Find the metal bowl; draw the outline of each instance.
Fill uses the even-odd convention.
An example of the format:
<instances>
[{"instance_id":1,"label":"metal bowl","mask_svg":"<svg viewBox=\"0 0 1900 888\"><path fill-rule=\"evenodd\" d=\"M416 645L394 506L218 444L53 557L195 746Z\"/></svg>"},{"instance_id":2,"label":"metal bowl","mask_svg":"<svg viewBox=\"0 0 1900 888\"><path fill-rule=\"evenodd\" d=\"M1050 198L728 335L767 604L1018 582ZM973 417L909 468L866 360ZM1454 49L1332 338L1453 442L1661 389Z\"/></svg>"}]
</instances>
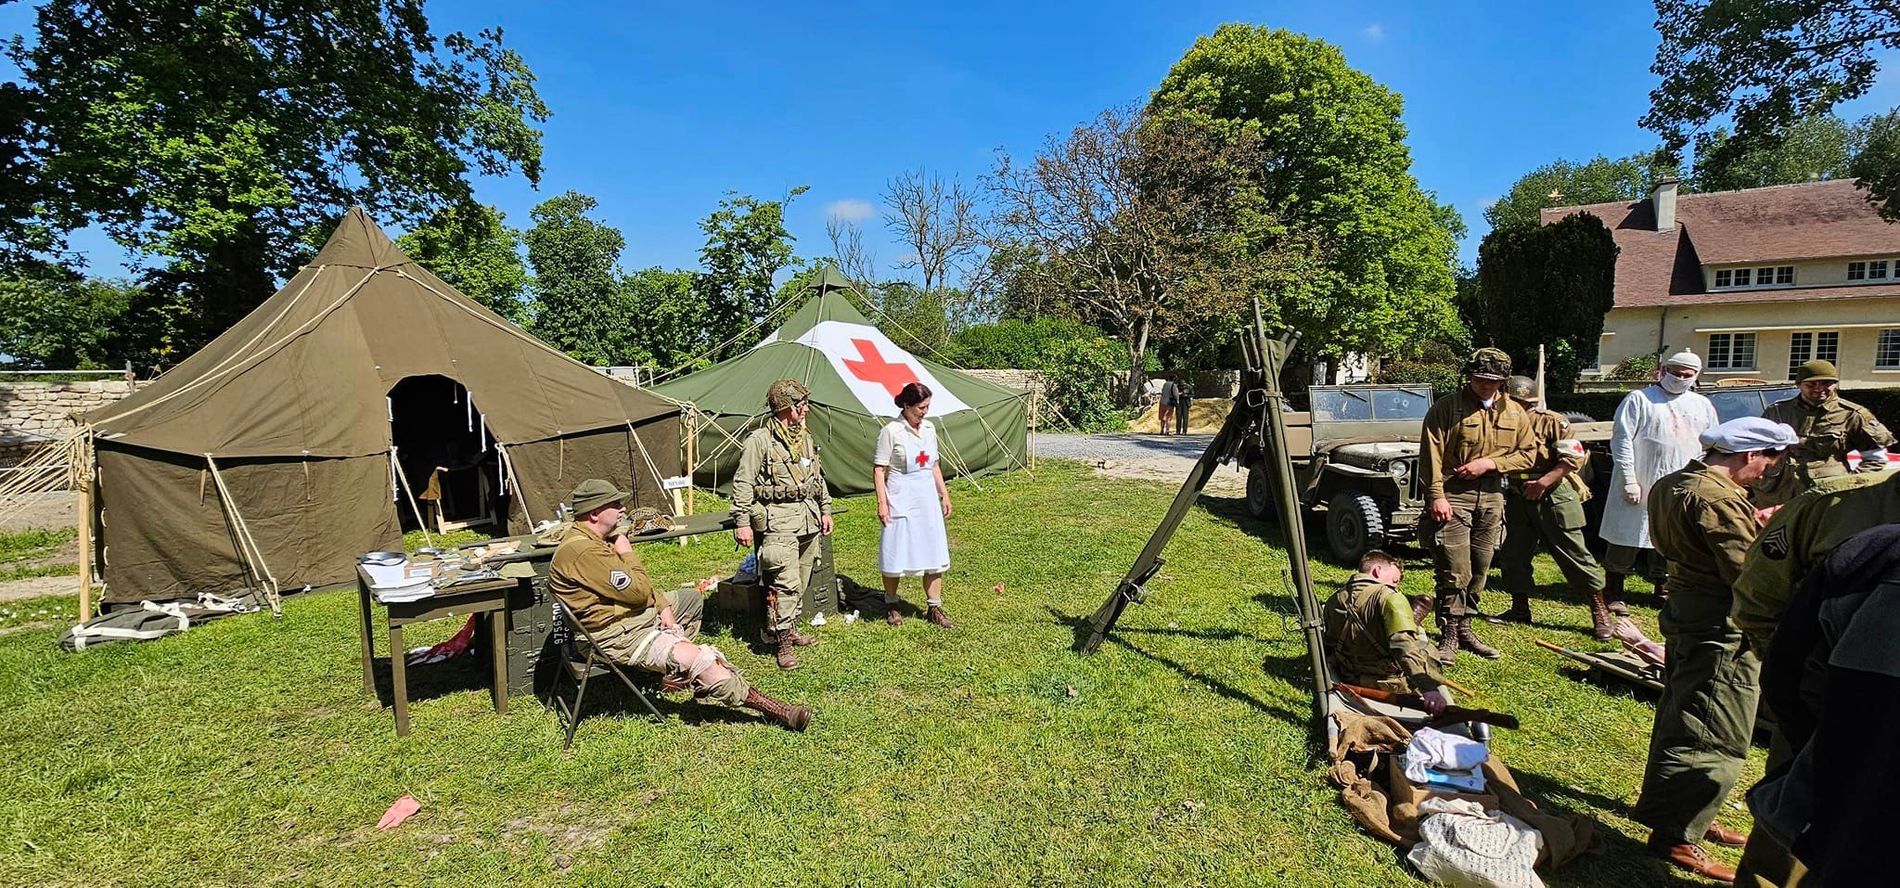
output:
<instances>
[{"instance_id":1,"label":"metal bowl","mask_svg":"<svg viewBox=\"0 0 1900 888\"><path fill-rule=\"evenodd\" d=\"M359 563L383 566L392 566L400 564L406 561L408 557L405 553L388 551L375 551L365 553L359 556Z\"/></svg>"}]
</instances>

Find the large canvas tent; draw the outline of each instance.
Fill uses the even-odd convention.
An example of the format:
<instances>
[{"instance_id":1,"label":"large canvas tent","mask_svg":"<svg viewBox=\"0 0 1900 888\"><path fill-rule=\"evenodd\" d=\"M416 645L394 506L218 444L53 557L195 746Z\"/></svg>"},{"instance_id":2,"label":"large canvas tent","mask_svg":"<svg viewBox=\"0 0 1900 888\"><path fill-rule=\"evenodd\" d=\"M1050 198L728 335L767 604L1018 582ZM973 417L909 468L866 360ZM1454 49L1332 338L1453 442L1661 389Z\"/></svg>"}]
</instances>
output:
<instances>
[{"instance_id":1,"label":"large canvas tent","mask_svg":"<svg viewBox=\"0 0 1900 888\"><path fill-rule=\"evenodd\" d=\"M938 429L946 475L983 475L1026 465L1029 393L989 382L916 356L897 346L852 304L846 293L857 293L845 279L826 268L809 287L806 301L776 330L743 355L654 387L655 392L697 408L695 477L700 486L726 491L738 462L742 437L769 417L763 398L773 380L794 377L810 387L813 408L807 420L822 451L827 479L834 494L848 495L872 491L872 453L879 427L899 414L893 396L907 381L921 381L933 390L931 417Z\"/></svg>"},{"instance_id":2,"label":"large canvas tent","mask_svg":"<svg viewBox=\"0 0 1900 888\"><path fill-rule=\"evenodd\" d=\"M541 342L465 296L407 258L360 209L352 209L316 257L272 297L210 344L131 397L88 414L98 473L92 525L101 540L106 604L256 589L288 589L349 579L360 552L396 547L414 489L405 490L391 428L419 426L411 410L427 413L420 427L464 435L471 466L480 466L513 531L554 516L555 506L580 479L602 477L633 486L636 504L665 505L661 479L681 474L681 409L676 403L608 378ZM442 404L418 404L400 394L421 384Z\"/></svg>"}]
</instances>

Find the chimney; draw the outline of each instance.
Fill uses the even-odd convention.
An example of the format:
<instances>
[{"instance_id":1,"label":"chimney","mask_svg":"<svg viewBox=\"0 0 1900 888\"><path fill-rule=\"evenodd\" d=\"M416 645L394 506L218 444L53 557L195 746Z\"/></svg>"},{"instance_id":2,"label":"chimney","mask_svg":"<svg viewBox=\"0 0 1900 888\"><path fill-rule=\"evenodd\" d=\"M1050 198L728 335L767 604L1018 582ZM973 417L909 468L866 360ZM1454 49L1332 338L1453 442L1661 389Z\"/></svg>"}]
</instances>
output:
<instances>
[{"instance_id":1,"label":"chimney","mask_svg":"<svg viewBox=\"0 0 1900 888\"><path fill-rule=\"evenodd\" d=\"M1676 208L1679 179L1671 177L1663 179L1654 185L1650 194L1656 221L1655 229L1659 232L1672 231L1676 226Z\"/></svg>"}]
</instances>

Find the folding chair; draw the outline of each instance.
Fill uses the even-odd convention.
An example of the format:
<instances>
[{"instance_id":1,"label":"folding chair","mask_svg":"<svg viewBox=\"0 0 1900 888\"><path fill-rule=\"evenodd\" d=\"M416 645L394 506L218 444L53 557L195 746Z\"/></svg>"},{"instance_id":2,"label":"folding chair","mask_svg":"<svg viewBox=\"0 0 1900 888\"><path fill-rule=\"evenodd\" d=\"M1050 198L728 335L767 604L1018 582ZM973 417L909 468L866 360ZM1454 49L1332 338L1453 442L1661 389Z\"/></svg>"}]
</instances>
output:
<instances>
[{"instance_id":1,"label":"folding chair","mask_svg":"<svg viewBox=\"0 0 1900 888\"><path fill-rule=\"evenodd\" d=\"M656 721L664 718L645 693L627 674L619 664L601 654L595 640L564 601L554 596L553 606L560 618L564 632L559 648L562 653L562 673L578 687L572 705L561 697L558 674L549 693L564 724L564 749L570 748L580 720L590 678L612 674L636 697Z\"/></svg>"}]
</instances>

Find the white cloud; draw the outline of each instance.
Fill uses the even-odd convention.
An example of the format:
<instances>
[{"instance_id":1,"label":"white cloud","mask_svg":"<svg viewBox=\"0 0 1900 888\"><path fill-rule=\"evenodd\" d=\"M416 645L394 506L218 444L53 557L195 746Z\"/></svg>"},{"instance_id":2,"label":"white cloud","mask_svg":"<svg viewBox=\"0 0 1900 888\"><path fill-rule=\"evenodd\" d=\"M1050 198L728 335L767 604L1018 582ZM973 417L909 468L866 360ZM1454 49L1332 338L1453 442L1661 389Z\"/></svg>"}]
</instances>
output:
<instances>
[{"instance_id":1,"label":"white cloud","mask_svg":"<svg viewBox=\"0 0 1900 888\"><path fill-rule=\"evenodd\" d=\"M876 210L870 202L860 199L842 199L826 205L825 209L827 218L855 223L864 221L876 216Z\"/></svg>"},{"instance_id":2,"label":"white cloud","mask_svg":"<svg viewBox=\"0 0 1900 888\"><path fill-rule=\"evenodd\" d=\"M1361 36L1371 41L1375 42L1382 41L1386 35L1381 24L1374 22L1360 31Z\"/></svg>"}]
</instances>

